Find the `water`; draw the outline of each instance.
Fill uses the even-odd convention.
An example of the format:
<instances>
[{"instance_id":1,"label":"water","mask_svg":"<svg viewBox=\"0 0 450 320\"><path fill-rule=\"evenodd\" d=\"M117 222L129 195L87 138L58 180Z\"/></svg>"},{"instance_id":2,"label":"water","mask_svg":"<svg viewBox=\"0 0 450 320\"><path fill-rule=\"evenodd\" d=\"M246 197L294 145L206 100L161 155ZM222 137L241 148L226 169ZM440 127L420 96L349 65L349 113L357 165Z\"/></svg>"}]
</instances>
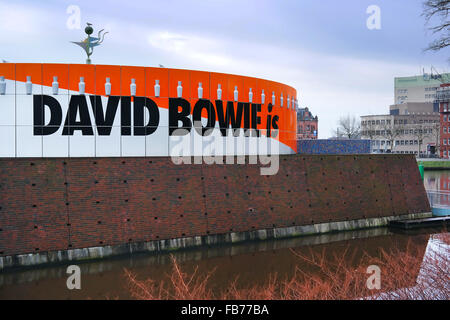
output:
<instances>
[{"instance_id":1,"label":"water","mask_svg":"<svg viewBox=\"0 0 450 320\"><path fill-rule=\"evenodd\" d=\"M198 273L204 274L214 270L211 280L211 288L219 293L233 280L239 277L239 285L263 284L271 274L276 273L280 278L289 277L300 263L299 258L292 254L291 248L306 255L309 251L320 252L325 249L329 253L338 254L348 249L356 252L356 256L361 256L364 252L372 256L379 256L381 250L388 250L394 247L405 250L408 241L415 243L424 252L439 230L428 230L424 229L406 233L390 230L386 228L373 229L261 242L253 242L229 246L213 247L172 253L185 271L193 271L198 265ZM93 262L80 263L82 278L82 290L68 290L66 286L67 275L66 271L67 265L37 268L17 271L8 271L0 273L0 299L131 299L124 273L124 267L137 275L138 279L151 278L155 280L164 280L171 267L169 254L139 254L130 256ZM424 185L427 189L450 190L450 171L425 171Z\"/></svg>"}]
</instances>

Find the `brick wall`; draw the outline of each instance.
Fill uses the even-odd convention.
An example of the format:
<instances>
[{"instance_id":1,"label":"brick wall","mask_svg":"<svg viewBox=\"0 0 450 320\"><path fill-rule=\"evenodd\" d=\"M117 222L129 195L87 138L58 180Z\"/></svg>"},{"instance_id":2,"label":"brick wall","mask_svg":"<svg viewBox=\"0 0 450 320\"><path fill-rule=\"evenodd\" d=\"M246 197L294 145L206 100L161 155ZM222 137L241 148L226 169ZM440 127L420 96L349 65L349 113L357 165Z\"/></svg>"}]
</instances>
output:
<instances>
[{"instance_id":1,"label":"brick wall","mask_svg":"<svg viewBox=\"0 0 450 320\"><path fill-rule=\"evenodd\" d=\"M415 159L412 155L341 155L337 156L299 155L280 156L280 170L275 176L261 176L259 165L173 165L169 158L94 158L0 159L0 255L6 255L78 248L190 236L244 231L268 228L404 214L430 211L425 192Z\"/></svg>"}]
</instances>

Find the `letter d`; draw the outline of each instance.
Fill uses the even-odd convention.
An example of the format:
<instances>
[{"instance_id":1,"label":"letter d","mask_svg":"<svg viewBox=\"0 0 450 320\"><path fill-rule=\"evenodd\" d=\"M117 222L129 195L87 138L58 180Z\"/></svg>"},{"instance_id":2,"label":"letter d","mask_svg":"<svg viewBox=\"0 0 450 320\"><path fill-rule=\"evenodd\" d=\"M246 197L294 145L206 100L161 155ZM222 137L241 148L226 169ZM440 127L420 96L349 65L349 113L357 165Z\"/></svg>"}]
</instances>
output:
<instances>
[{"instance_id":1,"label":"letter d","mask_svg":"<svg viewBox=\"0 0 450 320\"><path fill-rule=\"evenodd\" d=\"M46 95L33 95L33 109L34 131L34 135L50 135L56 132L59 128L61 124L62 120L62 110L60 105L58 101L54 98L50 96ZM49 125L45 125L45 106L49 107L50 111L50 120L48 124Z\"/></svg>"}]
</instances>

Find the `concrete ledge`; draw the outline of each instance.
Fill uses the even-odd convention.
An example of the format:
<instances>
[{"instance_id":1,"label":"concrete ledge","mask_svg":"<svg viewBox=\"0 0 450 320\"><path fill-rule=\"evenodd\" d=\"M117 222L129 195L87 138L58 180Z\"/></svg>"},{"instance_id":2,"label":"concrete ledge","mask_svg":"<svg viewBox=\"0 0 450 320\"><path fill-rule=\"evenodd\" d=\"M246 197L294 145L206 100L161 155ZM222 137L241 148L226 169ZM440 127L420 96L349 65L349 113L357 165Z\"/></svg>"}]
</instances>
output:
<instances>
[{"instance_id":1,"label":"concrete ledge","mask_svg":"<svg viewBox=\"0 0 450 320\"><path fill-rule=\"evenodd\" d=\"M407 219L419 219L433 216L431 212L425 213L418 213L403 215L333 222L291 227L266 229L243 232L236 232L224 234L189 237L155 241L130 243L112 246L105 246L75 249L13 255L0 257L0 270L21 267L29 267L50 264L68 263L73 261L96 260L109 257L132 254L133 253L156 252L161 252L198 247L203 245L207 245L211 246L249 241L260 241L272 239L278 239L341 231L355 230L387 226L389 221Z\"/></svg>"}]
</instances>

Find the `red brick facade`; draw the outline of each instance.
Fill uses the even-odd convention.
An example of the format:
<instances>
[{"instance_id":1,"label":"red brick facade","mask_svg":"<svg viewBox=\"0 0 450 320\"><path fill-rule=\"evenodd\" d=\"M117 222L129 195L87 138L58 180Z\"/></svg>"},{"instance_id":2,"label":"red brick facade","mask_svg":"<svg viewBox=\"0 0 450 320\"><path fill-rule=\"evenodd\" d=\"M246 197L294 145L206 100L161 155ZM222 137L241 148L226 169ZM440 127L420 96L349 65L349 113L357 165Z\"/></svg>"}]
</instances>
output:
<instances>
[{"instance_id":1,"label":"red brick facade","mask_svg":"<svg viewBox=\"0 0 450 320\"><path fill-rule=\"evenodd\" d=\"M344 220L397 215L430 211L429 205L414 157L409 155L312 156L293 155L280 157L280 170L275 176L260 176L260 165L175 165L167 158L94 158L0 159L0 256L154 240L292 226Z\"/></svg>"},{"instance_id":2,"label":"red brick facade","mask_svg":"<svg viewBox=\"0 0 450 320\"><path fill-rule=\"evenodd\" d=\"M308 108L300 108L297 112L297 140L304 139L318 139L318 117L316 116L314 117Z\"/></svg>"}]
</instances>

